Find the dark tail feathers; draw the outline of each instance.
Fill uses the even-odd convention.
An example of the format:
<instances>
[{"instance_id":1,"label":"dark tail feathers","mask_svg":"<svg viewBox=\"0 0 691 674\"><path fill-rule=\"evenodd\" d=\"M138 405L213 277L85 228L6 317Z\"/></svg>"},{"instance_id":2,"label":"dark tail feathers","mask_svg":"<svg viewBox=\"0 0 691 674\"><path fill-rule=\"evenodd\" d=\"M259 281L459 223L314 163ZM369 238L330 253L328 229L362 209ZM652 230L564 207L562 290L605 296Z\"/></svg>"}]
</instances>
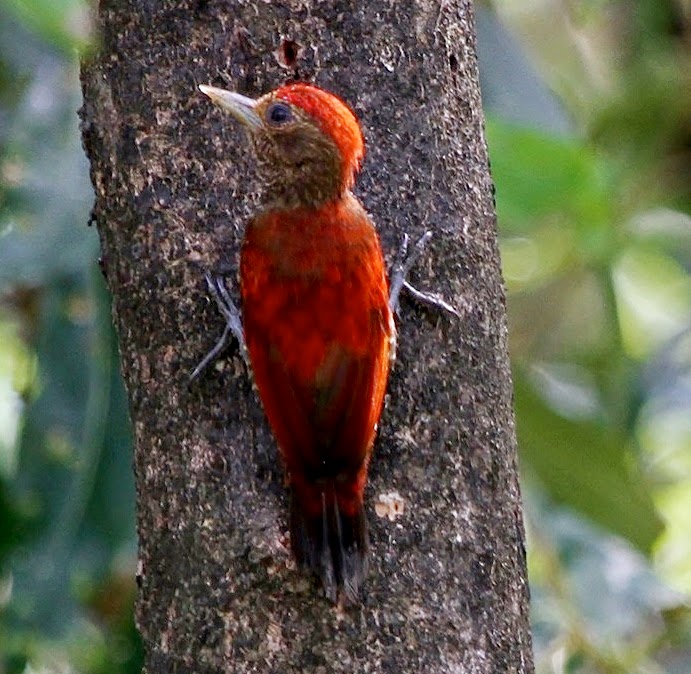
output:
<instances>
[{"instance_id":1,"label":"dark tail feathers","mask_svg":"<svg viewBox=\"0 0 691 674\"><path fill-rule=\"evenodd\" d=\"M363 505L361 501L352 516L340 507L336 493L332 489L321 492L321 513L316 516L310 516L294 493L291 499L291 543L294 554L299 565L312 571L321 581L326 597L335 603L350 605L358 603L360 589L367 572L368 533Z\"/></svg>"}]
</instances>

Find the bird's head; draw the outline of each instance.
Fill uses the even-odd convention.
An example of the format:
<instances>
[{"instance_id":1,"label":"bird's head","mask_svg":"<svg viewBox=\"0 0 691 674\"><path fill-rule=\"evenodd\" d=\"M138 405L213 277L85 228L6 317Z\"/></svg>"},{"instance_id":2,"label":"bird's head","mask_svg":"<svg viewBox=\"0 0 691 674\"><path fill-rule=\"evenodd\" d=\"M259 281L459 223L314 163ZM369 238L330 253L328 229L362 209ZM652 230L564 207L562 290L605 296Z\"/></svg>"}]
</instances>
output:
<instances>
[{"instance_id":1,"label":"bird's head","mask_svg":"<svg viewBox=\"0 0 691 674\"><path fill-rule=\"evenodd\" d=\"M231 91L203 85L198 88L213 102L245 125L249 131L256 151L259 173L267 201L285 207L311 207L334 200L352 187L364 153L363 137L356 116L341 99L315 86L304 83L293 83L281 87L255 100Z\"/></svg>"}]
</instances>

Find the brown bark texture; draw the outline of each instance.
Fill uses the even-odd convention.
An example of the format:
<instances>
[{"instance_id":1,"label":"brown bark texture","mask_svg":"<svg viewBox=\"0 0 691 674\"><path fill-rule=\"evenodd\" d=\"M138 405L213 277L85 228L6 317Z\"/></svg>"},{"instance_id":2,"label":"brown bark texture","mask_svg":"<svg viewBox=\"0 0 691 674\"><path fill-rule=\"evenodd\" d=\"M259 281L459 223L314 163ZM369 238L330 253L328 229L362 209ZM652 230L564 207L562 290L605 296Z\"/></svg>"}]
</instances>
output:
<instances>
[{"instance_id":1,"label":"brown bark texture","mask_svg":"<svg viewBox=\"0 0 691 674\"><path fill-rule=\"evenodd\" d=\"M98 14L101 32L100 50L83 65L83 137L96 196L94 215L101 239L103 268L110 286L135 439L139 550L137 621L147 647L145 672L279 672L499 673L532 671L527 589L504 300L477 72L473 11L470 0L296 0L274 4L263 0L101 0ZM355 190L378 225L387 259L392 260L405 231L414 240L429 228L435 235L411 279L417 287L441 294L460 310L460 320L404 299L400 317L398 351L371 468L366 504L372 541L369 573L361 606L339 613L292 564L287 539L287 495L276 447L239 352L233 349L195 385L186 384L190 371L219 336L224 324L202 280L205 269L225 270L234 283L243 224L257 206L251 154L242 130L203 98L196 85L207 82L255 97L293 78L312 81L350 102L363 124L368 153ZM405 511L393 520L376 515L374 503L392 491L404 499Z\"/></svg>"}]
</instances>

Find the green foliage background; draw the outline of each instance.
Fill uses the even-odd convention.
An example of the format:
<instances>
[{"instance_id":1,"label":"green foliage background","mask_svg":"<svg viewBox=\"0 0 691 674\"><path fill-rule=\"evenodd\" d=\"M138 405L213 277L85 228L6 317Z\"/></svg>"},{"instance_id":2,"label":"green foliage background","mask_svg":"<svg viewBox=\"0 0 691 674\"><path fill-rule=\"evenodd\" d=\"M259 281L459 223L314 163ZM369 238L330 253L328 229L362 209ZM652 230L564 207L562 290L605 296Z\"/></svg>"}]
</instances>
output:
<instances>
[{"instance_id":1,"label":"green foliage background","mask_svg":"<svg viewBox=\"0 0 691 674\"><path fill-rule=\"evenodd\" d=\"M539 673L687 674L691 669L691 251L689 124L691 117L691 10L686 0L498 0L478 6L479 50L509 309L526 514L533 626ZM93 44L84 0L0 0L0 674L43 672L127 673L141 670L141 649L132 620L136 555L131 444L106 291L97 266L98 237L87 225L91 200L87 163L80 148L76 111L80 104L77 51Z\"/></svg>"}]
</instances>

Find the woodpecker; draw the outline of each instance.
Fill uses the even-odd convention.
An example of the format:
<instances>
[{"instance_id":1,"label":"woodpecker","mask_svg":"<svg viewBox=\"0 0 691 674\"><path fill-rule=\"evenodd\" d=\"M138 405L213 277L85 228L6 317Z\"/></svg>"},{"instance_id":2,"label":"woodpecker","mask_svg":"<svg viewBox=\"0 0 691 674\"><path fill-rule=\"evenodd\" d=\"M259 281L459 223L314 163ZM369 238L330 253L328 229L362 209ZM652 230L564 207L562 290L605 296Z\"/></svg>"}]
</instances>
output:
<instances>
[{"instance_id":1,"label":"woodpecker","mask_svg":"<svg viewBox=\"0 0 691 674\"><path fill-rule=\"evenodd\" d=\"M279 448L291 488L290 522L291 548L299 565L312 571L320 580L326 596L340 606L357 603L367 570L368 537L363 494L395 347L396 333L393 316L401 289L406 286L420 299L454 310L432 296L413 290L404 277L431 234L426 233L408 257L406 238L390 288L379 239L371 219L351 190L364 155L363 136L356 115L339 97L308 83L289 83L257 99L211 86L199 86L210 100L245 126L256 155L256 168L263 208L247 225L240 255L240 289L243 314L233 305L222 278L207 275L207 281L228 323L222 338L192 374L196 376L224 347L231 332L247 356L266 416Z\"/></svg>"}]
</instances>

